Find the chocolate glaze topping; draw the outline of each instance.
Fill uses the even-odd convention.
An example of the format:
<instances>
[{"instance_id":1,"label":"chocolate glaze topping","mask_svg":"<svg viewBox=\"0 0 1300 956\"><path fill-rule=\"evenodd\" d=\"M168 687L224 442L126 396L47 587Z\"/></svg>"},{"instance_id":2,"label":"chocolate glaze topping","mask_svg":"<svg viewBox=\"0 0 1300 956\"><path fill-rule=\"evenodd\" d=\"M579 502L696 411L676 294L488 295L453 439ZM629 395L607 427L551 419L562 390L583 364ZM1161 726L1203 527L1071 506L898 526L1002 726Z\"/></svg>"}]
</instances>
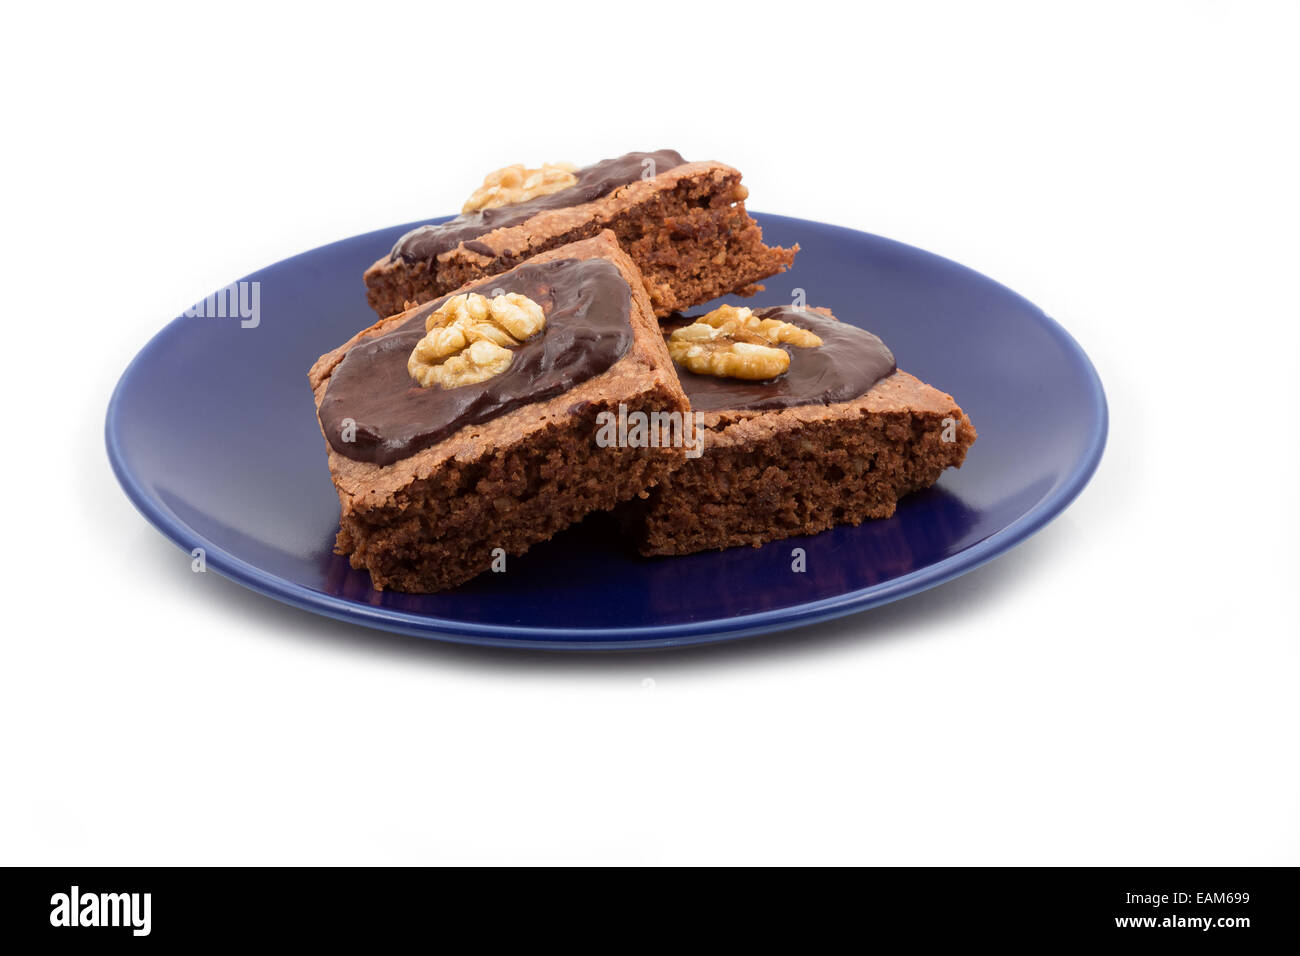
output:
<instances>
[{"instance_id":1,"label":"chocolate glaze topping","mask_svg":"<svg viewBox=\"0 0 1300 956\"><path fill-rule=\"evenodd\" d=\"M774 379L757 382L696 374L678 366L679 378L694 411L755 410L780 409L809 404L829 404L854 400L896 370L895 357L879 338L866 331L815 312L781 306L754 310L756 316L781 320L812 331L823 340L823 346L811 348L782 345L791 355L790 366L784 374ZM666 331L692 321L686 318L665 326Z\"/></svg>"},{"instance_id":2,"label":"chocolate glaze topping","mask_svg":"<svg viewBox=\"0 0 1300 956\"><path fill-rule=\"evenodd\" d=\"M481 383L446 389L436 385L424 388L411 379L406 367L412 349L425 334L425 319L449 297L430 301L394 330L356 344L334 369L318 412L329 445L351 459L386 465L425 449L466 425L483 423L524 405L555 396L611 368L631 347L630 289L615 265L605 259L560 259L536 265L524 265L471 287L488 295L498 291L523 293L543 307L547 320L544 329L517 348L509 369ZM344 419L355 421L355 440L343 441Z\"/></svg>"},{"instance_id":3,"label":"chocolate glaze topping","mask_svg":"<svg viewBox=\"0 0 1300 956\"><path fill-rule=\"evenodd\" d=\"M620 187L639 180L646 169L645 160L653 160L655 175L686 163L676 150L660 150L652 152L633 152L580 169L575 172L577 182L569 188L519 203L466 213L444 223L421 226L400 238L391 252L390 260L403 259L408 262L430 261L463 242L473 251L491 255L490 247L473 241L494 230L516 225L543 211L571 207L600 199Z\"/></svg>"}]
</instances>

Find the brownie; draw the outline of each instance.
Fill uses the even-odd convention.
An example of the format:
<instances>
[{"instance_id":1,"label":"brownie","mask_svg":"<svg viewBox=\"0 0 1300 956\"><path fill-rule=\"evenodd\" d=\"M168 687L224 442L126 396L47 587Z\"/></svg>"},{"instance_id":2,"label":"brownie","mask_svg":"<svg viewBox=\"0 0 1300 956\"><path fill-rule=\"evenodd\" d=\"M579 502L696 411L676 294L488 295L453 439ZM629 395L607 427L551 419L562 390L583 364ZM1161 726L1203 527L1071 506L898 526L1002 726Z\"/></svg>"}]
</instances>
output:
<instances>
[{"instance_id":1,"label":"brownie","mask_svg":"<svg viewBox=\"0 0 1300 956\"><path fill-rule=\"evenodd\" d=\"M569 186L485 209L468 209L449 222L422 226L401 237L390 253L365 271L369 303L382 316L394 314L412 303L426 302L474 280L506 271L542 251L611 230L639 269L655 315L664 316L728 293L751 295L763 287L755 283L790 267L797 249L764 246L761 229L745 210L746 190L738 170L717 162L687 162L673 150L634 152L572 171ZM512 168L541 181L543 171ZM528 192L500 193L514 200Z\"/></svg>"},{"instance_id":2,"label":"brownie","mask_svg":"<svg viewBox=\"0 0 1300 956\"><path fill-rule=\"evenodd\" d=\"M788 370L771 379L748 381L697 373L679 367L679 377L692 404L703 443L702 454L668 476L646 498L619 510L644 555L676 555L766 542L893 515L900 497L932 485L946 468L960 466L977 433L953 398L896 367L892 354L876 336L836 319L828 310L782 308L754 310L754 321L773 320L813 332L823 343L816 348L778 343L789 355ZM691 320L683 320L668 327L669 334Z\"/></svg>"},{"instance_id":3,"label":"brownie","mask_svg":"<svg viewBox=\"0 0 1300 956\"><path fill-rule=\"evenodd\" d=\"M489 569L503 555L518 555L590 513L642 495L685 459L682 447L602 447L596 438L603 412L682 412L688 407L637 269L608 231L593 238L547 251L500 275L384 319L319 359L308 373L342 510L336 552L348 555L353 568L368 569L375 588L425 593L455 586ZM546 326L513 350L509 368L485 380L450 387L416 384L408 365L435 312L470 300L463 292L525 296L546 313Z\"/></svg>"}]
</instances>

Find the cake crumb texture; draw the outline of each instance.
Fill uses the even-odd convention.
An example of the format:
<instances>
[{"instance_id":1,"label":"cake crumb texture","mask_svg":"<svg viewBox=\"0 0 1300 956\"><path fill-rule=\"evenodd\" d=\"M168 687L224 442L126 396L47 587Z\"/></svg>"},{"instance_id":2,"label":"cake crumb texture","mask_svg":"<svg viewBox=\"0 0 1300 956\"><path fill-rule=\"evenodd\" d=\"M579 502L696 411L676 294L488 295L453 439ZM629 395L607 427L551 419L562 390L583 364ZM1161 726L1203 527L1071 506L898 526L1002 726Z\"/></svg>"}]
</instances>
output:
<instances>
[{"instance_id":1,"label":"cake crumb texture","mask_svg":"<svg viewBox=\"0 0 1300 956\"><path fill-rule=\"evenodd\" d=\"M626 515L640 551L646 555L673 555L748 545L756 547L771 540L814 534L842 524L857 525L866 520L892 517L901 497L933 485L945 469L960 466L976 436L975 427L950 397L899 371L858 400L836 406L806 407L755 414L733 421L722 415L706 433L704 454L667 477L644 501L630 504ZM901 395L923 398L909 406Z\"/></svg>"}]
</instances>

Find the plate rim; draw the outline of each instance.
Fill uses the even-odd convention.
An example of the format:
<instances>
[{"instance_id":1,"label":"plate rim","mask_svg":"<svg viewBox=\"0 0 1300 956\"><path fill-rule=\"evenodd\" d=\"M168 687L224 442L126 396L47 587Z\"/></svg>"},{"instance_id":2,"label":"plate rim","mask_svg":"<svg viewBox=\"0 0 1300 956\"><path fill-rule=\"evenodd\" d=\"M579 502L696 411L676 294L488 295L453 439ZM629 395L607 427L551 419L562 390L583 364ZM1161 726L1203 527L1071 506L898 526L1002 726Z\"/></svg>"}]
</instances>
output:
<instances>
[{"instance_id":1,"label":"plate rim","mask_svg":"<svg viewBox=\"0 0 1300 956\"><path fill-rule=\"evenodd\" d=\"M117 432L120 421L120 402L136 369L185 316L177 316L158 330L136 354L118 379L107 408L104 430L106 450L113 473L135 509L166 538L187 553L203 547L206 567L250 590L294 607L346 622L410 636L467 645L544 650L585 651L657 649L701 645L778 632L863 611L933 588L972 570L1005 553L1045 527L1078 497L1096 472L1106 447L1109 428L1109 409L1101 379L1087 353L1061 324L1014 290L958 262L906 243L836 224L755 212L756 218L811 224L885 242L938 259L987 281L1023 301L1083 373L1094 419L1086 450L1067 477L1019 518L961 552L894 579L815 601L735 617L654 625L580 627L479 624L366 605L283 579L216 545L178 518L144 488L125 463ZM249 276L279 267L340 242L358 241L403 227L392 226L327 243L271 263Z\"/></svg>"}]
</instances>

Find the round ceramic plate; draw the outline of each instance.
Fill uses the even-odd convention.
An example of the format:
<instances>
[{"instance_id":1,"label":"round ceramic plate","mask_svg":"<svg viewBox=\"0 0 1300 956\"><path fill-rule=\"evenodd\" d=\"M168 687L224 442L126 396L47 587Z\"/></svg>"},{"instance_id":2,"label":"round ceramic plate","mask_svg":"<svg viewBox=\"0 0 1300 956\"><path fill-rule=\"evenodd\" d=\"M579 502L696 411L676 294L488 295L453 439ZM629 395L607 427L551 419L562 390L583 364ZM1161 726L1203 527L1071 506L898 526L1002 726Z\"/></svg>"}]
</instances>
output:
<instances>
[{"instance_id":1,"label":"round ceramic plate","mask_svg":"<svg viewBox=\"0 0 1300 956\"><path fill-rule=\"evenodd\" d=\"M773 631L870 608L940 584L1005 552L1058 515L1084 487L1098 465L1107 433L1107 409L1101 384L1087 356L1059 325L1016 293L951 261L877 236L804 220L756 214L768 243L802 246L795 265L747 305L786 304L802 289L809 305L829 307L839 318L875 331L893 349L900 367L957 398L980 433L961 470L949 470L934 488L903 500L892 518L752 548L646 560L627 549L607 515L597 515L509 562L507 574L487 574L451 592L422 596L372 590L368 575L332 552L339 511L305 373L315 359L375 320L365 301L361 274L413 223L350 238L269 266L241 281L226 305L175 319L150 341L122 375L107 412L106 439L110 461L127 495L147 519L186 552L202 547L207 567L270 597L332 617L416 636L481 644L572 649L683 646ZM792 549L803 548L806 571L792 571Z\"/></svg>"}]
</instances>

